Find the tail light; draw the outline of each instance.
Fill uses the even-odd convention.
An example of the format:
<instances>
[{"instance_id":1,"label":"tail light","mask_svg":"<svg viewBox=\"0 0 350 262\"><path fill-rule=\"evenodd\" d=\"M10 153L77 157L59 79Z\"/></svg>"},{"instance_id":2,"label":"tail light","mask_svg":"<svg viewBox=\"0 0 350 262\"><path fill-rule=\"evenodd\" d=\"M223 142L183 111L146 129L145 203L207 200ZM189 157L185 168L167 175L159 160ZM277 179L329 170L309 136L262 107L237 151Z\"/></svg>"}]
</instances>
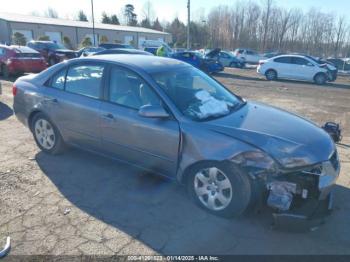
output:
<instances>
[{"instance_id":1,"label":"tail light","mask_svg":"<svg viewBox=\"0 0 350 262\"><path fill-rule=\"evenodd\" d=\"M14 58L12 57L10 58L8 58L6 62L8 64L12 63L14 60Z\"/></svg>"},{"instance_id":2,"label":"tail light","mask_svg":"<svg viewBox=\"0 0 350 262\"><path fill-rule=\"evenodd\" d=\"M266 62L262 61L259 61L259 64L260 66L264 64Z\"/></svg>"},{"instance_id":3,"label":"tail light","mask_svg":"<svg viewBox=\"0 0 350 262\"><path fill-rule=\"evenodd\" d=\"M14 84L12 88L12 92L13 96L16 96L17 92L17 88L15 84Z\"/></svg>"}]
</instances>

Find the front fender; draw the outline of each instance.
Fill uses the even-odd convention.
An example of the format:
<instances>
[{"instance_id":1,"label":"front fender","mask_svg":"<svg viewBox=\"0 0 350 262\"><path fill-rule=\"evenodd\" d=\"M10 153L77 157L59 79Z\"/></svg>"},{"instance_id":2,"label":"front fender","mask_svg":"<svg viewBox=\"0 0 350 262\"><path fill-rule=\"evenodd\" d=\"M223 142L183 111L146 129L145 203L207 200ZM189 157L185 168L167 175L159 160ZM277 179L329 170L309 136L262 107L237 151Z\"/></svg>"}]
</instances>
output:
<instances>
[{"instance_id":1,"label":"front fender","mask_svg":"<svg viewBox=\"0 0 350 262\"><path fill-rule=\"evenodd\" d=\"M179 161L177 175L177 179L181 184L185 176L191 166L202 161L229 161L235 156L243 152L254 150L256 150L256 148L239 140L233 138L227 135L218 133L214 131L204 128L198 128L198 123L192 127L191 124L185 124L180 127L180 138Z\"/></svg>"}]
</instances>

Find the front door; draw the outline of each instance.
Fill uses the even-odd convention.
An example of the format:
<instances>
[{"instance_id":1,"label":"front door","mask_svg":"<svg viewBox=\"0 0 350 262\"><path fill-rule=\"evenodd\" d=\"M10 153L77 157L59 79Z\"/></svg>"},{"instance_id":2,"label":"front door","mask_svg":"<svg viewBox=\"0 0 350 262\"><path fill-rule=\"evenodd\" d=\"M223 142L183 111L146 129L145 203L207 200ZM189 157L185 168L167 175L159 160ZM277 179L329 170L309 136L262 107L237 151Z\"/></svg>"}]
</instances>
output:
<instances>
[{"instance_id":1,"label":"front door","mask_svg":"<svg viewBox=\"0 0 350 262\"><path fill-rule=\"evenodd\" d=\"M54 76L50 82L49 86L46 90L46 98L45 102L48 109L49 115L52 120L61 132L65 141L92 150L97 150L101 147L100 138L100 132L99 123L100 119L101 93L102 79L105 65L97 63L78 63L60 71Z\"/></svg>"},{"instance_id":2,"label":"front door","mask_svg":"<svg viewBox=\"0 0 350 262\"><path fill-rule=\"evenodd\" d=\"M229 55L223 52L220 52L219 55L219 61L222 65L226 67L230 66L230 64L232 61Z\"/></svg>"},{"instance_id":3,"label":"front door","mask_svg":"<svg viewBox=\"0 0 350 262\"><path fill-rule=\"evenodd\" d=\"M300 57L293 57L292 60L294 76L293 78L295 79L306 80L313 80L313 78L316 72L315 71L315 66L310 62L304 58Z\"/></svg>"},{"instance_id":4,"label":"front door","mask_svg":"<svg viewBox=\"0 0 350 262\"><path fill-rule=\"evenodd\" d=\"M179 126L177 121L171 117L167 119L148 118L138 115L138 109L144 105L162 105L161 101L152 88L137 74L127 69L120 67L114 66L110 68L108 87L108 94L106 94L106 101L101 104L101 123L102 143L104 150L118 158L148 169L170 176L175 175L178 157L179 137Z\"/></svg>"}]
</instances>

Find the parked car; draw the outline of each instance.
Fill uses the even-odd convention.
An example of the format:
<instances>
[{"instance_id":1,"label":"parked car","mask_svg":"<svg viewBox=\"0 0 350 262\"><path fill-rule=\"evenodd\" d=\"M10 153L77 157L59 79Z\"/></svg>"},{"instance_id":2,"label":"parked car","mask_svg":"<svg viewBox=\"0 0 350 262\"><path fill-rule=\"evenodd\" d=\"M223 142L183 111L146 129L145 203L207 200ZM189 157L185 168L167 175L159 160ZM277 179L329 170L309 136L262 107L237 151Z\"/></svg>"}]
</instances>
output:
<instances>
[{"instance_id":1,"label":"parked car","mask_svg":"<svg viewBox=\"0 0 350 262\"><path fill-rule=\"evenodd\" d=\"M330 62L339 70L350 71L350 59L346 60L348 59L332 58L327 59L326 61Z\"/></svg>"},{"instance_id":2,"label":"parked car","mask_svg":"<svg viewBox=\"0 0 350 262\"><path fill-rule=\"evenodd\" d=\"M183 52L179 52L171 54L172 59L173 58L190 64L197 68L198 68L205 72L210 73L215 73L223 71L224 69L223 65L219 62L214 59L203 56L201 53L193 51L185 51Z\"/></svg>"},{"instance_id":3,"label":"parked car","mask_svg":"<svg viewBox=\"0 0 350 262\"><path fill-rule=\"evenodd\" d=\"M77 51L76 52L76 56L78 57L82 57L89 56L102 51L106 50L105 48L101 47L86 47L82 48Z\"/></svg>"},{"instance_id":4,"label":"parked car","mask_svg":"<svg viewBox=\"0 0 350 262\"><path fill-rule=\"evenodd\" d=\"M31 75L18 78L13 87L14 101L13 107L16 117L30 129L39 148L45 153L56 154L63 152L65 145L70 145L126 162L160 175L168 177L186 185L190 195L199 206L214 214L227 217L241 214L252 204L263 201L276 210L275 219L309 220L329 208L331 200L331 190L339 174L339 162L336 147L330 136L322 129L305 119L268 105L244 100L201 71L186 63L167 58L141 55L126 55L110 56L106 55L75 59L57 65L37 75Z\"/></svg>"},{"instance_id":5,"label":"parked car","mask_svg":"<svg viewBox=\"0 0 350 262\"><path fill-rule=\"evenodd\" d=\"M243 60L247 63L254 64L258 64L260 60L264 59L265 57L250 49L238 48L233 53L236 57Z\"/></svg>"},{"instance_id":6,"label":"parked car","mask_svg":"<svg viewBox=\"0 0 350 262\"><path fill-rule=\"evenodd\" d=\"M152 55L154 54L144 51L135 49L119 48L114 48L112 49L107 49L96 53L93 55L97 55L114 54L131 54L148 55Z\"/></svg>"},{"instance_id":7,"label":"parked car","mask_svg":"<svg viewBox=\"0 0 350 262\"><path fill-rule=\"evenodd\" d=\"M265 76L267 80L275 80L279 78L288 79L311 81L321 85L333 78L331 74L327 68L319 64L315 61L307 56L297 55L283 55L275 57L265 60L261 60L257 68L257 72Z\"/></svg>"},{"instance_id":8,"label":"parked car","mask_svg":"<svg viewBox=\"0 0 350 262\"><path fill-rule=\"evenodd\" d=\"M12 75L18 74L29 73L37 73L47 68L47 64L45 60L40 53L28 47L24 46L12 46L0 45L0 71L2 75L7 78Z\"/></svg>"},{"instance_id":9,"label":"parked car","mask_svg":"<svg viewBox=\"0 0 350 262\"><path fill-rule=\"evenodd\" d=\"M153 54L153 55L157 55L157 51L159 47L163 46L165 48L165 52L169 58L174 52L174 51L169 45L162 41L154 40L146 40L142 43L142 47L143 51L149 52Z\"/></svg>"},{"instance_id":10,"label":"parked car","mask_svg":"<svg viewBox=\"0 0 350 262\"><path fill-rule=\"evenodd\" d=\"M50 41L31 41L27 43L27 46L38 51L46 60L49 65L51 66L65 60L71 59L77 57L76 53L72 50L67 49L66 47L58 43L57 43Z\"/></svg>"},{"instance_id":11,"label":"parked car","mask_svg":"<svg viewBox=\"0 0 350 262\"><path fill-rule=\"evenodd\" d=\"M157 55L157 51L158 47L145 47L143 50L143 51L148 52L156 56Z\"/></svg>"},{"instance_id":12,"label":"parked car","mask_svg":"<svg viewBox=\"0 0 350 262\"><path fill-rule=\"evenodd\" d=\"M206 54L206 57L214 59L220 62L224 67L228 67L243 68L245 65L245 61L242 59L238 58L231 53L226 51L223 51L219 49L215 49L210 51Z\"/></svg>"},{"instance_id":13,"label":"parked car","mask_svg":"<svg viewBox=\"0 0 350 262\"><path fill-rule=\"evenodd\" d=\"M267 59L268 58L270 58L278 56L285 54L285 53L274 51L276 52L268 52L263 54L262 56Z\"/></svg>"},{"instance_id":14,"label":"parked car","mask_svg":"<svg viewBox=\"0 0 350 262\"><path fill-rule=\"evenodd\" d=\"M116 44L108 43L105 43L101 44L98 46L106 49L119 48L135 49L134 47L128 44L122 44L114 43Z\"/></svg>"}]
</instances>

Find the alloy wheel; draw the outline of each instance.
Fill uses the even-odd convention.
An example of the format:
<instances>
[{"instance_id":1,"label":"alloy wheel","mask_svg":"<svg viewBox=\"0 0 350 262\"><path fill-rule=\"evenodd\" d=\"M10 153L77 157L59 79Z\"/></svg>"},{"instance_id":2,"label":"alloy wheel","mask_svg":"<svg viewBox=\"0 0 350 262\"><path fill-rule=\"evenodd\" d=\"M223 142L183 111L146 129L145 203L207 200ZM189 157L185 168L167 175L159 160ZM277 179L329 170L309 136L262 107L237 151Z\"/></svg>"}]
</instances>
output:
<instances>
[{"instance_id":1,"label":"alloy wheel","mask_svg":"<svg viewBox=\"0 0 350 262\"><path fill-rule=\"evenodd\" d=\"M226 208L230 204L232 197L232 186L230 181L228 177L224 172L214 166L209 168L203 169L196 173L194 177L194 190L198 198L204 206L211 210L217 211Z\"/></svg>"},{"instance_id":2,"label":"alloy wheel","mask_svg":"<svg viewBox=\"0 0 350 262\"><path fill-rule=\"evenodd\" d=\"M274 80L276 77L276 73L273 71L271 70L267 72L266 75L268 80Z\"/></svg>"},{"instance_id":3,"label":"alloy wheel","mask_svg":"<svg viewBox=\"0 0 350 262\"><path fill-rule=\"evenodd\" d=\"M38 119L35 123L34 130L36 138L38 142L44 149L49 150L53 148L55 144L56 140L56 138L54 130L52 126L47 120L43 119Z\"/></svg>"}]
</instances>

